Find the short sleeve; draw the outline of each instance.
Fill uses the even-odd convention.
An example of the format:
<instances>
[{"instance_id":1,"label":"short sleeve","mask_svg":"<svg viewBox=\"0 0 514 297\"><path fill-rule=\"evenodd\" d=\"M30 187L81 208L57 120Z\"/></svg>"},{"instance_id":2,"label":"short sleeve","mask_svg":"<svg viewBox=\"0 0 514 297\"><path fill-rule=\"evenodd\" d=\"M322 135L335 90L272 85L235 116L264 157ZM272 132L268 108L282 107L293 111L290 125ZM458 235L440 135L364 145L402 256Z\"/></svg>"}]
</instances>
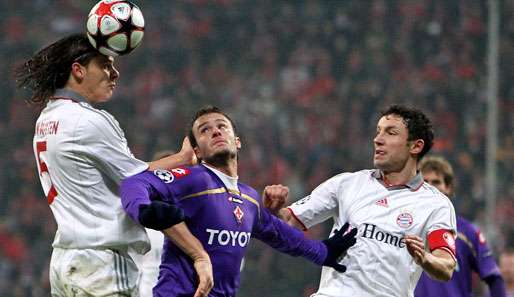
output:
<instances>
[{"instance_id":1,"label":"short sleeve","mask_svg":"<svg viewBox=\"0 0 514 297\"><path fill-rule=\"evenodd\" d=\"M105 112L100 112L81 120L74 139L76 140L76 150L94 163L94 166L98 168L118 184L120 183L123 178L128 177L148 169L148 164L134 157L130 150L126 139L118 123L112 116Z\"/></svg>"},{"instance_id":2,"label":"short sleeve","mask_svg":"<svg viewBox=\"0 0 514 297\"><path fill-rule=\"evenodd\" d=\"M297 219L307 228L309 228L330 218L337 215L338 211L338 193L344 178L346 174L340 174L329 179L314 189L310 195L303 198L292 204L288 208Z\"/></svg>"},{"instance_id":3,"label":"short sleeve","mask_svg":"<svg viewBox=\"0 0 514 297\"><path fill-rule=\"evenodd\" d=\"M454 207L447 197L444 196L439 199L444 199L444 203L438 204L435 209L430 216L426 226L428 226L427 231L427 235L434 231L441 230L448 230L452 232L455 236L457 235L456 218Z\"/></svg>"},{"instance_id":4,"label":"short sleeve","mask_svg":"<svg viewBox=\"0 0 514 297\"><path fill-rule=\"evenodd\" d=\"M455 259L456 247L455 241L457 236L456 218L454 208L448 198L444 196L440 198L442 203L436 205L435 209L430 216L427 222L426 238L430 251L441 248L447 250Z\"/></svg>"}]
</instances>

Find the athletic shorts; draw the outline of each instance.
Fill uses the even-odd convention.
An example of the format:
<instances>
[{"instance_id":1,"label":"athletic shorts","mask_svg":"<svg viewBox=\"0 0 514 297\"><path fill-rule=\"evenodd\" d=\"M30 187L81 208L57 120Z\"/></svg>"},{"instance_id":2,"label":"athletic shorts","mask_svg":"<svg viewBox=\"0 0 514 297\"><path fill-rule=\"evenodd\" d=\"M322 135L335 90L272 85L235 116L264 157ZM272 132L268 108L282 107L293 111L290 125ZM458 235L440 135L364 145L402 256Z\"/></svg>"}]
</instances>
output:
<instances>
[{"instance_id":1,"label":"athletic shorts","mask_svg":"<svg viewBox=\"0 0 514 297\"><path fill-rule=\"evenodd\" d=\"M100 296L107 297L138 297L138 269L134 262L128 254L110 249L66 249L54 248L51 259L49 272L50 276L51 292L52 297L69 297L67 296L80 297Z\"/></svg>"}]
</instances>

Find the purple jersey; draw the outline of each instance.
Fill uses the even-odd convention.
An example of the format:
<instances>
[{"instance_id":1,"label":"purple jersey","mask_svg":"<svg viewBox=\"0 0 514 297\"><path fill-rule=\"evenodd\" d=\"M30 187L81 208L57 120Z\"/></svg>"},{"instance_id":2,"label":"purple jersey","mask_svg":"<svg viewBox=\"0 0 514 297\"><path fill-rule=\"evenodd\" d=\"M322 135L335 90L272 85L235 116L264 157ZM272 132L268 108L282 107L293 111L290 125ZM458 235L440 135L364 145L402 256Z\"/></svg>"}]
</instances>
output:
<instances>
[{"instance_id":1,"label":"purple jersey","mask_svg":"<svg viewBox=\"0 0 514 297\"><path fill-rule=\"evenodd\" d=\"M295 256L302 256L321 266L328 253L323 242L305 239L302 232L291 227L272 215L263 207L260 196L254 189L244 184L238 183L240 194L227 189L219 177L209 169L201 165L192 167L174 169L170 172L165 170L157 170L153 172L144 172L127 179L122 183L121 192L123 206L130 216L137 221L140 205L147 204L156 199L172 203L181 207L186 215L186 223L193 235L201 241L212 261L214 277L214 286L209 296L216 297L224 297L235 296L238 287L241 262L251 237L254 237L283 252ZM154 296L193 296L196 288L196 276L191 259L168 239L165 239L163 254L158 281L154 289Z\"/></svg>"},{"instance_id":2,"label":"purple jersey","mask_svg":"<svg viewBox=\"0 0 514 297\"><path fill-rule=\"evenodd\" d=\"M500 276L500 273L492 254L487 245L483 236L478 229L473 224L461 217L457 215L457 226L458 234L456 242L456 248L457 266L450 281L446 282L442 282L431 279L424 271L416 287L414 297L421 297L435 296L439 297L468 297L472 297L472 284L471 279L473 271L477 272L482 279L493 276Z\"/></svg>"}]
</instances>

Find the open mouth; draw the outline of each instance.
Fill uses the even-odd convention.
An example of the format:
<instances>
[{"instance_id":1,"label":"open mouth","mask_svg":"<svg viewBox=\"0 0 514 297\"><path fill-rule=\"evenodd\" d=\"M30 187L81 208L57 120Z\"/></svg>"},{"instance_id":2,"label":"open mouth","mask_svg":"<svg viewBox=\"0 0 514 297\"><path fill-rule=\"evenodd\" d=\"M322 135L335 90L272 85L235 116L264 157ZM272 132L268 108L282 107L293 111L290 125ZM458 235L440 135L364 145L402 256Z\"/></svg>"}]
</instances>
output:
<instances>
[{"instance_id":1,"label":"open mouth","mask_svg":"<svg viewBox=\"0 0 514 297\"><path fill-rule=\"evenodd\" d=\"M381 150L377 150L379 149L375 150L375 157L381 156L385 155L385 151Z\"/></svg>"}]
</instances>

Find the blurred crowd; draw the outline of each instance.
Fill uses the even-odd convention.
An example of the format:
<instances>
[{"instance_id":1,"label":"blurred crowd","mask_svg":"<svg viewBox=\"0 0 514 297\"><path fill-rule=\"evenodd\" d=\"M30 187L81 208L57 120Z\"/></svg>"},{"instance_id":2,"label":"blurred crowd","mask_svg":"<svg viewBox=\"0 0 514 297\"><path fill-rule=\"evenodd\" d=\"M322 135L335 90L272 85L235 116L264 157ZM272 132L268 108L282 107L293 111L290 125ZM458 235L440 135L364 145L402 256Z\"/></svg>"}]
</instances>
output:
<instances>
[{"instance_id":1,"label":"blurred crowd","mask_svg":"<svg viewBox=\"0 0 514 297\"><path fill-rule=\"evenodd\" d=\"M137 1L147 21L143 45L130 55L116 59L121 76L113 101L102 106L118 119L136 156L145 160L162 149L178 149L194 111L205 103L223 107L235 120L243 145L240 155L240 179L260 190L267 184L281 183L290 186L292 201L302 197L322 181L337 173L372 167L372 140L379 111L392 103L403 103L423 109L434 122L436 137L433 152L447 157L455 167L457 179L456 211L481 226L485 223L485 185L487 12L487 1L385 0L353 1L195 0L171 1ZM1 74L0 145L0 228L0 296L49 296L47 271L55 225L39 183L32 148L33 127L39 109L25 104L26 92L16 92L11 70L37 50L66 34L85 30L85 17L96 1L60 0L8 1L0 0L0 29ZM495 218L499 234L490 244L498 254L514 243L514 182L514 46L514 1L500 1L501 17L498 164L497 208ZM315 290L319 279L319 269L301 260L279 255L262 245L254 243L245 263L240 296L292 297L305 296ZM326 225L308 232L314 239L327 235Z\"/></svg>"}]
</instances>

